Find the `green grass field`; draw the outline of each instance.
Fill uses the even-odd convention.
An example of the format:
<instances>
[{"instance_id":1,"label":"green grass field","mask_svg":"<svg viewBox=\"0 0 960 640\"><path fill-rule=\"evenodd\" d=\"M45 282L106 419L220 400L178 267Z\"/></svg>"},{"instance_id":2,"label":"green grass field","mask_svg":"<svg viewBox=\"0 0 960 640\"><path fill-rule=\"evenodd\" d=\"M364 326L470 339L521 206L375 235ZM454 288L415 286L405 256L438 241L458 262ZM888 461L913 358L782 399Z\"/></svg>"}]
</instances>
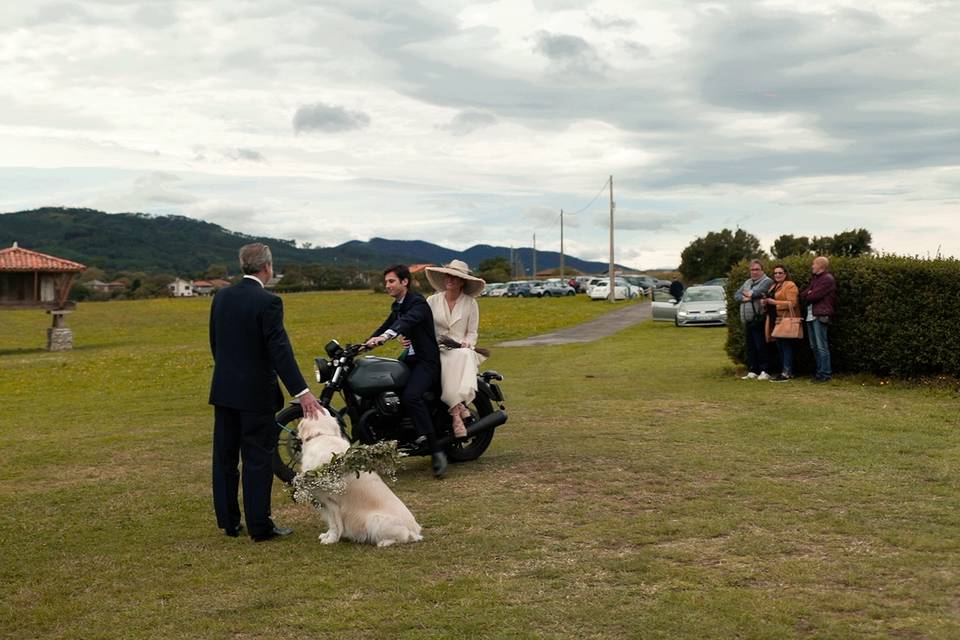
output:
<instances>
[{"instance_id":1,"label":"green grass field","mask_svg":"<svg viewBox=\"0 0 960 640\"><path fill-rule=\"evenodd\" d=\"M442 482L430 477L427 459L410 459L394 489L424 525L424 543L380 549L352 544L321 545L322 519L275 488L274 519L297 530L290 539L259 544L223 536L213 518L209 486L212 412L206 401L212 365L205 337L209 299L84 304L69 318L78 348L67 354L40 350L49 319L40 311L3 312L0 319L0 638L191 638L958 638L960 625L960 399L949 392L851 378L820 386L740 381L723 352L724 331L647 323L593 344L496 349L486 366L502 371L510 418L480 461L454 466ZM313 293L286 296L287 325L304 373L327 340L358 341L376 326L389 305L386 295ZM539 333L592 318L610 305L574 300L481 300L481 345Z\"/></svg>"}]
</instances>

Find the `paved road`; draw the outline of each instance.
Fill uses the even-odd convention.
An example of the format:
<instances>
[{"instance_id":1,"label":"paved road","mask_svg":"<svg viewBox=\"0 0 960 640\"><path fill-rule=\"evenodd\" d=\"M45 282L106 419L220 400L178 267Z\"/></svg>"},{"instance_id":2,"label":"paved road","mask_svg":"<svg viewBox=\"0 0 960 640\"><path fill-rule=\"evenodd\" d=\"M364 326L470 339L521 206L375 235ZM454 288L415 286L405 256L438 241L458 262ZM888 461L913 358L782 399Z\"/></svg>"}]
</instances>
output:
<instances>
[{"instance_id":1,"label":"paved road","mask_svg":"<svg viewBox=\"0 0 960 640\"><path fill-rule=\"evenodd\" d=\"M502 343L496 346L507 347L543 345L553 345L590 342L611 335L645 320L651 317L651 307L649 302L644 301L621 308L601 316L585 323L554 332L519 340L515 340ZM597 302L597 304L609 304L602 302Z\"/></svg>"}]
</instances>

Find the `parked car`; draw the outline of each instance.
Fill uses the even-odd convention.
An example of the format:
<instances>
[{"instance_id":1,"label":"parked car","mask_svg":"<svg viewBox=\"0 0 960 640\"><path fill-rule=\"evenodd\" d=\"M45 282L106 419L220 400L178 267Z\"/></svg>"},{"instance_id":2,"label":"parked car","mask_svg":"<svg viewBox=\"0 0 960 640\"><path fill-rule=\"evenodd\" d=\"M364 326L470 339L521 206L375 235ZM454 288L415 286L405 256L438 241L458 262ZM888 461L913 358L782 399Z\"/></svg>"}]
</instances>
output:
<instances>
[{"instance_id":1,"label":"parked car","mask_svg":"<svg viewBox=\"0 0 960 640\"><path fill-rule=\"evenodd\" d=\"M531 297L532 295L530 283L523 281L508 282L502 297Z\"/></svg>"},{"instance_id":2,"label":"parked car","mask_svg":"<svg viewBox=\"0 0 960 640\"><path fill-rule=\"evenodd\" d=\"M548 280L543 283L543 296L549 297L554 296L572 296L576 294L576 290L568 284L559 280Z\"/></svg>"},{"instance_id":3,"label":"parked car","mask_svg":"<svg viewBox=\"0 0 960 640\"><path fill-rule=\"evenodd\" d=\"M589 296L591 295L593 287L601 283L606 283L608 278L598 277L593 277L586 281L585 289L585 293Z\"/></svg>"},{"instance_id":4,"label":"parked car","mask_svg":"<svg viewBox=\"0 0 960 640\"><path fill-rule=\"evenodd\" d=\"M644 295L648 295L652 289L657 287L657 279L647 275L639 274L641 275L624 275L623 278L634 287L639 288Z\"/></svg>"},{"instance_id":5,"label":"parked car","mask_svg":"<svg viewBox=\"0 0 960 640\"><path fill-rule=\"evenodd\" d=\"M728 279L727 277L716 277L704 282L702 286L719 286L724 287L727 285Z\"/></svg>"},{"instance_id":6,"label":"parked car","mask_svg":"<svg viewBox=\"0 0 960 640\"><path fill-rule=\"evenodd\" d=\"M508 286L504 283L487 283L483 292L481 295L484 296L494 297L498 297L502 296Z\"/></svg>"},{"instance_id":7,"label":"parked car","mask_svg":"<svg viewBox=\"0 0 960 640\"><path fill-rule=\"evenodd\" d=\"M544 283L541 281L529 281L531 295L538 297L543 297L545 289Z\"/></svg>"},{"instance_id":8,"label":"parked car","mask_svg":"<svg viewBox=\"0 0 960 640\"><path fill-rule=\"evenodd\" d=\"M577 293L585 293L588 283L593 277L581 275L577 276L573 279L576 284L574 287Z\"/></svg>"},{"instance_id":9,"label":"parked car","mask_svg":"<svg viewBox=\"0 0 960 640\"><path fill-rule=\"evenodd\" d=\"M668 293L659 290L655 291L652 306L652 316L654 321L673 321L677 327L692 326L725 326L727 322L726 297L723 287L698 285L689 287L685 291L680 301L673 299Z\"/></svg>"},{"instance_id":10,"label":"parked car","mask_svg":"<svg viewBox=\"0 0 960 640\"><path fill-rule=\"evenodd\" d=\"M615 299L620 300L633 298L639 296L639 291L632 288L629 283L621 278L615 278ZM601 282L593 286L589 295L592 300L600 300L607 299L609 295L609 280L604 278Z\"/></svg>"}]
</instances>

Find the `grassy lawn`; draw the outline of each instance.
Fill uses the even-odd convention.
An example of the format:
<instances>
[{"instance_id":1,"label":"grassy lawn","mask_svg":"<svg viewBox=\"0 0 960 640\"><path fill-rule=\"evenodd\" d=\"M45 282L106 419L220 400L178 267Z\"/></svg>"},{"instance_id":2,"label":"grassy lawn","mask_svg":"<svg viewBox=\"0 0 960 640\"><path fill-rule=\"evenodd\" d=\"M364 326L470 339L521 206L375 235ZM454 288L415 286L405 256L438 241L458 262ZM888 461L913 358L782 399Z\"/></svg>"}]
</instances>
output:
<instances>
[{"instance_id":1,"label":"grassy lawn","mask_svg":"<svg viewBox=\"0 0 960 640\"><path fill-rule=\"evenodd\" d=\"M424 525L424 543L381 549L351 544L320 545L321 519L275 488L274 520L297 530L290 539L262 544L224 537L215 525L209 491L212 412L206 401L212 365L206 341L207 299L84 304L70 319L79 348L65 355L40 351L49 317L39 311L3 312L0 343L0 637L21 638L776 638L960 638L960 398L947 392L847 379L824 385L748 382L737 379L723 351L724 331L648 323L588 345L496 349L486 366L502 371L510 418L480 461L453 467L443 482L430 478L427 459L411 459L394 489ZM287 325L304 372L327 340L358 341L378 324L390 302L386 295L317 293L286 296ZM541 333L595 317L610 305L574 300L482 300L481 344Z\"/></svg>"}]
</instances>

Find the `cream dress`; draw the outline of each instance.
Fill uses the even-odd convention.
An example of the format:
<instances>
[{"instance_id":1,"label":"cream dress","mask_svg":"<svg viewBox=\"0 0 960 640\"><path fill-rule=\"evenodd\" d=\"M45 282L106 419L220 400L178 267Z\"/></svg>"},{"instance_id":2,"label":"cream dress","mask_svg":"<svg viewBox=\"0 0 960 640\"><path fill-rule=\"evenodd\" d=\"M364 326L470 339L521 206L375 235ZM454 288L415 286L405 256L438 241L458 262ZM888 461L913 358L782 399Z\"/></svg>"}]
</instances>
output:
<instances>
[{"instance_id":1,"label":"cream dress","mask_svg":"<svg viewBox=\"0 0 960 640\"><path fill-rule=\"evenodd\" d=\"M470 348L448 349L440 348L442 400L449 408L461 402L468 404L474 399L477 388L476 378L479 364L485 359ZM475 346L478 336L479 314L478 304L474 298L465 294L460 294L451 312L443 293L436 293L426 299L432 310L437 338L444 334L455 340Z\"/></svg>"}]
</instances>

